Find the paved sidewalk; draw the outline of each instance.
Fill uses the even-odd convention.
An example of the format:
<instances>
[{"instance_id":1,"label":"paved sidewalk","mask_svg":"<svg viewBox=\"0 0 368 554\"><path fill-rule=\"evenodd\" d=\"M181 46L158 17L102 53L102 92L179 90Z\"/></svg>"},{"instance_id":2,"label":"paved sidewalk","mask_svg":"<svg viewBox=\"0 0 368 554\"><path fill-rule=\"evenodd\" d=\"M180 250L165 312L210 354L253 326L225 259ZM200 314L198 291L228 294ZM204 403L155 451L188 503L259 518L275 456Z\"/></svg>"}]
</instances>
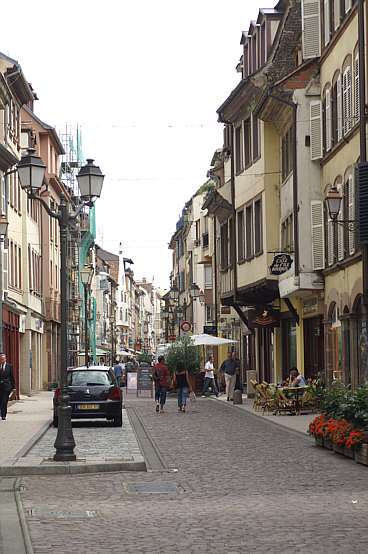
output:
<instances>
[{"instance_id":1,"label":"paved sidewalk","mask_svg":"<svg viewBox=\"0 0 368 554\"><path fill-rule=\"evenodd\" d=\"M254 399L247 398L247 395L243 394L243 404L233 405L232 401L227 402L227 398L225 394L222 394L216 399L216 397L211 395L209 398L216 400L221 401L226 403L226 405L232 408L237 408L245 410L250 413L267 421L301 433L306 434L309 424L317 415L317 413L306 414L295 416L283 414L276 416L272 414L265 413L264 415L262 411L255 411L253 408Z\"/></svg>"},{"instance_id":2,"label":"paved sidewalk","mask_svg":"<svg viewBox=\"0 0 368 554\"><path fill-rule=\"evenodd\" d=\"M0 464L3 464L6 459L10 457L14 457L32 438L39 431L52 419L52 401L53 393L44 391L30 396L22 396L19 401L11 403L8 408L8 413L6 421L0 420Z\"/></svg>"}]
</instances>

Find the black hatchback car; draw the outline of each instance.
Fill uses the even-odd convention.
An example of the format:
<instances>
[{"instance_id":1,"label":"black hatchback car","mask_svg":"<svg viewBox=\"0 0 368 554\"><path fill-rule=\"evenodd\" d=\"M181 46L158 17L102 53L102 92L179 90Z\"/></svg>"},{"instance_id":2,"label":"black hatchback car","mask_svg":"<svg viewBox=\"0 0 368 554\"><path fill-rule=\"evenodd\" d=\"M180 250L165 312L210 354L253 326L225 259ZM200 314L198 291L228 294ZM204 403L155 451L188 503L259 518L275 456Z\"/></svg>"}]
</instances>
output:
<instances>
[{"instance_id":1,"label":"black hatchback car","mask_svg":"<svg viewBox=\"0 0 368 554\"><path fill-rule=\"evenodd\" d=\"M68 393L72 410L72 419L86 419L105 418L113 421L114 426L122 427L122 399L121 390L118 385L112 369L105 366L91 366L87 368L86 366L68 369L67 378ZM53 419L53 426L58 427L58 417L57 412L58 402L61 395L61 389L56 389L53 401L54 406Z\"/></svg>"}]
</instances>

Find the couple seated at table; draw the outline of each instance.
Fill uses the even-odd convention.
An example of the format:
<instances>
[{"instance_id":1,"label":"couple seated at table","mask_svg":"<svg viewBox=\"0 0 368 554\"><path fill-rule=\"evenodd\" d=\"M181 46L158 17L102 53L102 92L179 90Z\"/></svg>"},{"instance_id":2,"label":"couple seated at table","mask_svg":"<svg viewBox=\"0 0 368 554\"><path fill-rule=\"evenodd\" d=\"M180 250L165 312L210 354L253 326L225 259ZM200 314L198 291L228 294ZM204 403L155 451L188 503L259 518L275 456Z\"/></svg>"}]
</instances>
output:
<instances>
[{"instance_id":1,"label":"couple seated at table","mask_svg":"<svg viewBox=\"0 0 368 554\"><path fill-rule=\"evenodd\" d=\"M301 375L296 367L292 367L290 371L289 378L284 381L283 381L282 385L284 386L295 387L303 387L307 386L306 382L303 376Z\"/></svg>"}]
</instances>

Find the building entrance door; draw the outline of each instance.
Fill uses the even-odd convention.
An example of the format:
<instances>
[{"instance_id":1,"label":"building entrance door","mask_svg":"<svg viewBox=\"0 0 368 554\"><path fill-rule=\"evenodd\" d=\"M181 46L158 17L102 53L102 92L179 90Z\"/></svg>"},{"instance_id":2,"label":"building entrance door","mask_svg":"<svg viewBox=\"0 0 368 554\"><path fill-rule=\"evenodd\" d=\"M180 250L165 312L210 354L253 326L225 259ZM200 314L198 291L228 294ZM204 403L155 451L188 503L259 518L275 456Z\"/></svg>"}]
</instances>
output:
<instances>
[{"instance_id":1,"label":"building entrance door","mask_svg":"<svg viewBox=\"0 0 368 554\"><path fill-rule=\"evenodd\" d=\"M316 377L319 372L323 370L324 366L324 335L323 330L322 317L316 317L303 320L304 336L304 375L306 379Z\"/></svg>"}]
</instances>

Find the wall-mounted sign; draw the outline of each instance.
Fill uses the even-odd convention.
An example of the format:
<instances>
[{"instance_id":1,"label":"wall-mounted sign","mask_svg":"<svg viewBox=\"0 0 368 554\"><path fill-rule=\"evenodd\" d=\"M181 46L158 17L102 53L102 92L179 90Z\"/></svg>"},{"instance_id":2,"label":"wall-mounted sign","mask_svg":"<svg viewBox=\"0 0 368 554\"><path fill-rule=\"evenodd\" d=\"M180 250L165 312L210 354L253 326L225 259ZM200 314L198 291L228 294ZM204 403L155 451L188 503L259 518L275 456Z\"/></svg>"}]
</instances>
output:
<instances>
[{"instance_id":1,"label":"wall-mounted sign","mask_svg":"<svg viewBox=\"0 0 368 554\"><path fill-rule=\"evenodd\" d=\"M270 273L274 275L280 275L284 273L290 269L293 262L293 260L289 254L278 254L274 256L273 261L270 267Z\"/></svg>"},{"instance_id":2,"label":"wall-mounted sign","mask_svg":"<svg viewBox=\"0 0 368 554\"><path fill-rule=\"evenodd\" d=\"M203 328L203 333L205 334L214 335L212 336L217 336L216 326L214 325L205 325Z\"/></svg>"},{"instance_id":3,"label":"wall-mounted sign","mask_svg":"<svg viewBox=\"0 0 368 554\"><path fill-rule=\"evenodd\" d=\"M231 310L230 306L221 306L221 314L230 314L231 312Z\"/></svg>"},{"instance_id":4,"label":"wall-mounted sign","mask_svg":"<svg viewBox=\"0 0 368 554\"><path fill-rule=\"evenodd\" d=\"M280 324L280 319L279 312L273 310L268 308L262 308L258 310L248 310L248 327L252 328L259 327L278 327Z\"/></svg>"}]
</instances>

